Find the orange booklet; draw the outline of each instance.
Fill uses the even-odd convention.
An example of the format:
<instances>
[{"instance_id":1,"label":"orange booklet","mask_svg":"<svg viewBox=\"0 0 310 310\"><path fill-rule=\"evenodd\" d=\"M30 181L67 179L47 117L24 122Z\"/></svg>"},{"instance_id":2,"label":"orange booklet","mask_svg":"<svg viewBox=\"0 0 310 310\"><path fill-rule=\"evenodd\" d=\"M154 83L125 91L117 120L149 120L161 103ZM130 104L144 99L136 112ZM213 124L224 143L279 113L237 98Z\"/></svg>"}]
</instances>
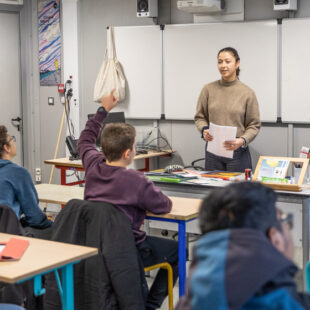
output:
<instances>
[{"instance_id":1,"label":"orange booklet","mask_svg":"<svg viewBox=\"0 0 310 310\"><path fill-rule=\"evenodd\" d=\"M240 172L236 172L218 171L208 171L210 172L205 172L201 174L202 177L211 178L219 178L223 180L232 180L230 179L238 176L243 175L245 175L244 174Z\"/></svg>"},{"instance_id":2,"label":"orange booklet","mask_svg":"<svg viewBox=\"0 0 310 310\"><path fill-rule=\"evenodd\" d=\"M20 259L27 248L29 244L28 240L19 239L15 238L11 238L6 242L0 242L0 245L4 246L4 247L0 253L0 261L9 261L16 260Z\"/></svg>"}]
</instances>

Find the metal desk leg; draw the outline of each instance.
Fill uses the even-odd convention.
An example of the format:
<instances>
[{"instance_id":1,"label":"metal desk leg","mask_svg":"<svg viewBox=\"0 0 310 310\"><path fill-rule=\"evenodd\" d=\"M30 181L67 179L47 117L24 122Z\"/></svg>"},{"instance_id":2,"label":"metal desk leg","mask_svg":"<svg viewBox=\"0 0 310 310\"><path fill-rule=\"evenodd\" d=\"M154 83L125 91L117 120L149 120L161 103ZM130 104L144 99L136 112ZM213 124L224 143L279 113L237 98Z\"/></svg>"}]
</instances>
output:
<instances>
[{"instance_id":1,"label":"metal desk leg","mask_svg":"<svg viewBox=\"0 0 310 310\"><path fill-rule=\"evenodd\" d=\"M42 275L38 275L34 277L34 294L35 296L39 296L45 294L46 290L43 288L42 287Z\"/></svg>"},{"instance_id":2,"label":"metal desk leg","mask_svg":"<svg viewBox=\"0 0 310 310\"><path fill-rule=\"evenodd\" d=\"M150 171L150 160L151 159L147 158L145 160L145 171Z\"/></svg>"},{"instance_id":3,"label":"metal desk leg","mask_svg":"<svg viewBox=\"0 0 310 310\"><path fill-rule=\"evenodd\" d=\"M305 198L307 199L303 199L302 204L302 241L303 261L303 269L305 272L305 269L306 265L309 260L309 229L310 221L309 214L310 198Z\"/></svg>"},{"instance_id":4,"label":"metal desk leg","mask_svg":"<svg viewBox=\"0 0 310 310\"><path fill-rule=\"evenodd\" d=\"M150 235L150 225L149 220L145 219L144 222L144 227L146 234L146 235ZM148 272L145 272L145 276L150 277L150 271L146 271Z\"/></svg>"},{"instance_id":5,"label":"metal desk leg","mask_svg":"<svg viewBox=\"0 0 310 310\"><path fill-rule=\"evenodd\" d=\"M150 235L150 225L149 220L145 219L144 222L144 229L146 233L146 235Z\"/></svg>"},{"instance_id":6,"label":"metal desk leg","mask_svg":"<svg viewBox=\"0 0 310 310\"><path fill-rule=\"evenodd\" d=\"M66 181L66 172L67 168L63 167L60 167L61 179L61 185L65 185L67 184Z\"/></svg>"},{"instance_id":7,"label":"metal desk leg","mask_svg":"<svg viewBox=\"0 0 310 310\"><path fill-rule=\"evenodd\" d=\"M178 224L178 230L179 237L178 235L179 240L178 244L179 256L179 295L180 297L184 295L185 294L186 280L186 222L184 221L179 221Z\"/></svg>"},{"instance_id":8,"label":"metal desk leg","mask_svg":"<svg viewBox=\"0 0 310 310\"><path fill-rule=\"evenodd\" d=\"M73 267L73 263L72 263L65 266L61 269L62 273L62 277L63 297L63 310L70 310L74 309L74 284Z\"/></svg>"}]
</instances>

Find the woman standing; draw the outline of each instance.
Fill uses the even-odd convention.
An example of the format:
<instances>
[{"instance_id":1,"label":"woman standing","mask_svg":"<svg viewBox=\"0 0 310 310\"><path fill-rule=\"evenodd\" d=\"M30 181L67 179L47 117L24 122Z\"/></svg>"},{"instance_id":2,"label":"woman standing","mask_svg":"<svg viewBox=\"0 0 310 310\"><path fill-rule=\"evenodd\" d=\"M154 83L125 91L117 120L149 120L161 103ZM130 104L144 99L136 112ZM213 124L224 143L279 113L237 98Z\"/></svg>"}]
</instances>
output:
<instances>
[{"instance_id":1,"label":"woman standing","mask_svg":"<svg viewBox=\"0 0 310 310\"><path fill-rule=\"evenodd\" d=\"M222 48L218 53L218 69L221 75L221 79L204 86L199 97L194 119L195 123L203 138L207 142L213 140L213 136L209 135L209 124L213 123L217 125L230 126L237 127L237 138L233 141L226 141L224 144L225 150L233 151L233 158L227 158L214 155L206 150L205 169L208 171L218 170L243 172L245 168L252 168L251 156L247 145L256 137L260 129L260 120L258 103L254 91L240 81L238 77L239 73L240 58L237 51L231 47Z\"/></svg>"}]
</instances>

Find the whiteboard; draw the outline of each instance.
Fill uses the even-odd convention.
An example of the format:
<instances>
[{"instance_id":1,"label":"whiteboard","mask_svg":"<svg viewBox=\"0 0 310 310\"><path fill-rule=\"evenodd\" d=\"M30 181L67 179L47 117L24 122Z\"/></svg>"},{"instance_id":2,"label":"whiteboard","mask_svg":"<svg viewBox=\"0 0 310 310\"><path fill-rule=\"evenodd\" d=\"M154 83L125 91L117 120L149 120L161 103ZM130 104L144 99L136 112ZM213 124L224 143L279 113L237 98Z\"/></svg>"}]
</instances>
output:
<instances>
[{"instance_id":1,"label":"whiteboard","mask_svg":"<svg viewBox=\"0 0 310 310\"><path fill-rule=\"evenodd\" d=\"M114 29L117 57L123 68L127 80L126 97L125 101L119 103L113 111L124 111L126 118L160 119L162 107L161 103L162 101L162 32L159 26L142 26L140 27L115 27Z\"/></svg>"},{"instance_id":2,"label":"whiteboard","mask_svg":"<svg viewBox=\"0 0 310 310\"><path fill-rule=\"evenodd\" d=\"M282 122L297 122L310 123L310 97L309 93L310 87L309 80L310 64L309 60L310 44L309 35L310 23L310 19L299 19L289 20L283 20L282 27L282 86L281 90L282 104Z\"/></svg>"},{"instance_id":3,"label":"whiteboard","mask_svg":"<svg viewBox=\"0 0 310 310\"><path fill-rule=\"evenodd\" d=\"M165 113L166 119L176 119L193 120L197 102L200 92L204 85L221 78L217 68L217 52L224 47L231 46L237 49L241 59L240 70L240 80L255 91L259 103L261 121L276 122L277 116L277 21L260 21L258 22L228 23L196 24L192 25L170 25L165 27L163 44L164 48L164 93Z\"/></svg>"}]
</instances>

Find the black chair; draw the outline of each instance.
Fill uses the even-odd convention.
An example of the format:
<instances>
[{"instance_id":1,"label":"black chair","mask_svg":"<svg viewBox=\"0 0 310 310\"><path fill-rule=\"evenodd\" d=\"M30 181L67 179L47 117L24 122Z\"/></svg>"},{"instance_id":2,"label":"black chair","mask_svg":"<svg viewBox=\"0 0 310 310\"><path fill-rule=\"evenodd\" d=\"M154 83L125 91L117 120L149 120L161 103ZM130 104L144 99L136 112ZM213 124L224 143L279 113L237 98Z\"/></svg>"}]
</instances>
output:
<instances>
[{"instance_id":1,"label":"black chair","mask_svg":"<svg viewBox=\"0 0 310 310\"><path fill-rule=\"evenodd\" d=\"M189 166L183 167L186 168L194 168L196 170L204 171L205 169L204 167L197 165L197 162L204 161L205 161L205 158L199 158L201 159L197 159L191 162L191 165Z\"/></svg>"},{"instance_id":2,"label":"black chair","mask_svg":"<svg viewBox=\"0 0 310 310\"><path fill-rule=\"evenodd\" d=\"M145 281L143 267L136 248L129 218L121 211L112 205L102 202L92 202L74 199L68 202L58 215L53 225L52 240L74 244L98 248L99 255L83 260L74 266L75 309L80 310L120 309L135 310L145 309L145 298L147 291L147 286ZM55 310L60 308L61 304L57 286L54 275L48 275L46 281L46 291L44 305L44 310Z\"/></svg>"},{"instance_id":3,"label":"black chair","mask_svg":"<svg viewBox=\"0 0 310 310\"><path fill-rule=\"evenodd\" d=\"M0 204L0 232L5 233L19 235L25 235L25 232L18 219L13 209L8 206Z\"/></svg>"},{"instance_id":4,"label":"black chair","mask_svg":"<svg viewBox=\"0 0 310 310\"><path fill-rule=\"evenodd\" d=\"M8 284L0 281L0 302L3 303L15 304L8 308L4 309L24 309L18 306L16 306L25 303L26 309L31 310L37 310L42 309L41 297L35 297L33 293L33 280L29 280L20 284ZM14 211L9 207L5 205L0 205L0 232L5 233L17 235L25 235L25 231L19 221ZM5 306L0 304L0 309L2 309L1 306ZM11 308L15 305L16 304L15 308Z\"/></svg>"}]
</instances>

